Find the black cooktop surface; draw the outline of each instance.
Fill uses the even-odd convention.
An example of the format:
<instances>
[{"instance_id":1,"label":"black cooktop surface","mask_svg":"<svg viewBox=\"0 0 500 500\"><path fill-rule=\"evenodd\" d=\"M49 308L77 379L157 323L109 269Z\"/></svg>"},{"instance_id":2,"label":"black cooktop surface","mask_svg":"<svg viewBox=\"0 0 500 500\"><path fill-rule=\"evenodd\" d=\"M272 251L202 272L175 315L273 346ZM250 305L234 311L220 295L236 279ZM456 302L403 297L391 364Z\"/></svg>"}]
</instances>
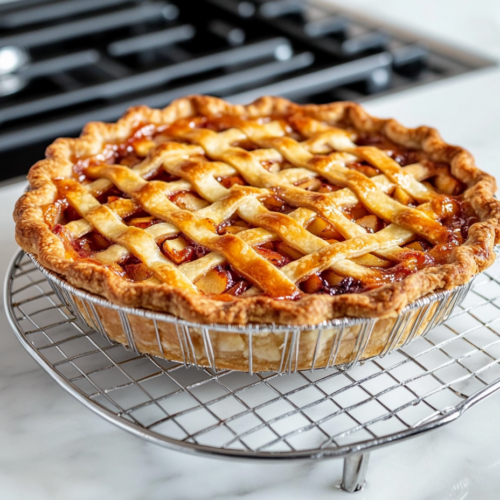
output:
<instances>
[{"instance_id":1,"label":"black cooktop surface","mask_svg":"<svg viewBox=\"0 0 500 500\"><path fill-rule=\"evenodd\" d=\"M192 93L204 93L223 97L234 102L248 102L264 94L281 95L299 102L323 103L338 100L360 100L449 77L486 66L489 62L420 39L407 33L341 12L314 6L299 0L181 0L175 1L153 0L23 0L0 7L0 181L24 174L36 160L42 158L45 147L57 136L77 135L85 123L92 120L114 121L130 106L140 104L161 108L177 97Z\"/></svg>"}]
</instances>

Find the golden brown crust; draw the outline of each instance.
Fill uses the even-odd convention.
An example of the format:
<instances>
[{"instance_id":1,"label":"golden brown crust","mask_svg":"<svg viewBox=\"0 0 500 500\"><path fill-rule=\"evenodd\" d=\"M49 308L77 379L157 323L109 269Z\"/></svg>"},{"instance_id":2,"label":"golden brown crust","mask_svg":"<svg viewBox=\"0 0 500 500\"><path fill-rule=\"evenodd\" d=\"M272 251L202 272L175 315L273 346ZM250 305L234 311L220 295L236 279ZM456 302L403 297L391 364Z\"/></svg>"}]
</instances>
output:
<instances>
[{"instance_id":1,"label":"golden brown crust","mask_svg":"<svg viewBox=\"0 0 500 500\"><path fill-rule=\"evenodd\" d=\"M60 274L72 285L105 297L116 304L167 312L184 319L205 323L240 323L316 324L337 317L380 317L395 314L409 303L435 290L450 289L467 282L476 274L492 264L495 256L493 247L500 239L500 204L493 196L496 190L495 178L477 169L471 154L459 147L446 144L435 129L424 127L409 129L391 119L387 120L371 117L360 105L349 102L300 106L278 97L264 97L247 106L233 105L216 98L205 96L190 96L176 101L162 111L142 107L132 108L115 124L89 123L78 139L58 139L47 149L46 158L32 167L28 176L30 188L17 202L14 214L16 225L16 240L23 249L35 255L42 265ZM54 179L70 176L74 158L98 154L106 143L125 140L139 123L168 124L182 117L223 114L254 117L287 115L298 112L331 124L341 121L363 132L380 134L401 146L424 151L432 161L449 163L453 175L465 184L464 199L470 203L480 220L470 228L467 241L453 251L450 264L425 269L409 276L400 282L385 285L370 292L332 296L320 294L309 295L296 301L276 299L264 296L236 297L229 302L195 294L163 284L125 281L105 267L93 262L74 261L68 258L63 244L44 221L43 207L54 202L59 194Z\"/></svg>"}]
</instances>

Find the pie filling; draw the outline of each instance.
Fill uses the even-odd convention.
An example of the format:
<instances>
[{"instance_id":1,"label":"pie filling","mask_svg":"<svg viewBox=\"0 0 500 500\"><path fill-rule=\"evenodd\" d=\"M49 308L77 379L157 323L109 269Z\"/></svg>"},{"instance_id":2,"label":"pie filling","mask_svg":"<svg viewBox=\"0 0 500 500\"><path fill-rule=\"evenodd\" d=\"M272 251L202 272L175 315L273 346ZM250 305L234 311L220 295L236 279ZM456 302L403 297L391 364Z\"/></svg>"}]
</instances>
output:
<instances>
[{"instance_id":1,"label":"pie filling","mask_svg":"<svg viewBox=\"0 0 500 500\"><path fill-rule=\"evenodd\" d=\"M338 128L302 115L254 119L224 116L184 118L169 125L140 124L126 142L105 145L99 155L74 159L73 178L55 180L60 193L56 202L45 208L45 220L64 243L69 258L97 262L128 281L163 283L227 300L234 296L265 295L283 299L295 299L308 294L337 294L360 293L400 280L421 269L448 263L452 251L466 240L469 227L478 220L461 195L465 187L450 174L449 165L431 162L424 152L406 149L381 136L361 134L348 128Z\"/></svg>"}]
</instances>

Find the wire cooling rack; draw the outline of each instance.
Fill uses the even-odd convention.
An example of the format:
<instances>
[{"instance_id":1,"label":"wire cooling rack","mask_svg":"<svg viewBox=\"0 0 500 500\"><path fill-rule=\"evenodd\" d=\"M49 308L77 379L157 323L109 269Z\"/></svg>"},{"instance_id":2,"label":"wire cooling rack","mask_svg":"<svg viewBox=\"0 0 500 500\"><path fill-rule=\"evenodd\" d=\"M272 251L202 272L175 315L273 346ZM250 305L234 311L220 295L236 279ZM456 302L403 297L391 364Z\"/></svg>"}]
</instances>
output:
<instances>
[{"instance_id":1,"label":"wire cooling rack","mask_svg":"<svg viewBox=\"0 0 500 500\"><path fill-rule=\"evenodd\" d=\"M500 388L500 261L477 278L470 292L446 322L404 347L382 358L372 359L346 370L333 368L283 375L272 373L248 374L226 370L216 371L206 368L188 368L184 364L135 353L109 341L76 318L60 301L45 278L24 253L20 252L12 261L5 281L5 307L12 326L22 344L41 366L62 386L87 407L118 426L154 443L184 451L245 458L286 459L345 457L342 487L347 491L356 491L362 488L370 450L438 427L454 420L469 408Z\"/></svg>"}]
</instances>

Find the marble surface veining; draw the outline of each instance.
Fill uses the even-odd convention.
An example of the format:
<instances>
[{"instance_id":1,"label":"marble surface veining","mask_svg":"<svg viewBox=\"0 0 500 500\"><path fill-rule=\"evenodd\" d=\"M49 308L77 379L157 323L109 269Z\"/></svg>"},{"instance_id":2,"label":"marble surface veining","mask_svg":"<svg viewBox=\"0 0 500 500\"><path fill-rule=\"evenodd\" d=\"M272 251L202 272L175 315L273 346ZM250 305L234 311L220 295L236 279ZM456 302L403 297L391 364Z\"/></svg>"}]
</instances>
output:
<instances>
[{"instance_id":1,"label":"marble surface veining","mask_svg":"<svg viewBox=\"0 0 500 500\"><path fill-rule=\"evenodd\" d=\"M157 447L114 427L86 409L58 386L29 356L14 337L2 311L0 317L0 500L10 500L163 499L199 499L340 500L349 498L363 500L484 500L500 498L500 394L495 395L469 411L457 421L434 432L372 452L365 489L353 496L337 489L342 473L342 460L327 460L319 462L267 463L217 459L194 456ZM500 70L491 69L370 102L368 109L379 116L395 116L406 125L431 124L439 128L447 141L464 145L474 153L481 168L500 176L499 154L500 118ZM495 1L482 0L392 1L347 0L342 3L381 15L387 13L395 19L437 34L443 25L442 36L477 48L486 38L490 44L488 50L500 59L500 4ZM5 216L0 219L0 275L4 275L9 261L16 248L10 214L23 185L18 184L0 188L0 210ZM440 25L439 15L447 16ZM480 27L479 19L489 21Z\"/></svg>"}]
</instances>

